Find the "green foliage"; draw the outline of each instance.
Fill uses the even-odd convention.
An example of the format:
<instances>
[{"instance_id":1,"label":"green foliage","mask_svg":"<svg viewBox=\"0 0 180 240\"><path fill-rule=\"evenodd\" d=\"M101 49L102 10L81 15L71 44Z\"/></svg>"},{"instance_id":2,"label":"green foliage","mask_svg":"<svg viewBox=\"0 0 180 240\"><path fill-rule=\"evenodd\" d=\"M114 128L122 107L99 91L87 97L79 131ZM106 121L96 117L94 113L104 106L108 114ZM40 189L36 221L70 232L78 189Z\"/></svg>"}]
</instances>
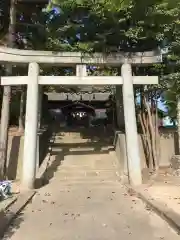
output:
<instances>
[{"instance_id":1,"label":"green foliage","mask_svg":"<svg viewBox=\"0 0 180 240\"><path fill-rule=\"evenodd\" d=\"M161 45L165 39L171 40L175 24L176 26L179 15L179 2L176 0L172 1L162 0L150 0L146 1L142 0L127 1L107 0L58 0L51 0L47 9L50 14L52 14L51 10L54 5L60 9L60 14L52 18L47 27L49 32L49 41L52 48L70 50L75 51L79 50L86 51L98 51L109 52L122 50L127 51L136 51L151 50Z\"/></svg>"},{"instance_id":2,"label":"green foliage","mask_svg":"<svg viewBox=\"0 0 180 240\"><path fill-rule=\"evenodd\" d=\"M164 100L170 110L174 108L172 116L173 117L177 105L170 105L172 97L174 103L179 93L176 74L177 76L180 71L180 1L178 0L92 0L50 0L47 7L44 12L41 5L35 5L31 7L31 15L25 5L17 5L17 17L16 32L17 30L16 45L18 48L50 50L55 51L68 51L99 52L138 51L152 50L159 47L164 48L168 47L169 50L165 57L163 64L159 64L152 67L148 67L145 71L146 74L158 74L161 78L160 87L166 92L163 94ZM10 2L3 0L0 9L6 9L6 13ZM53 11L54 7L58 9L59 13ZM4 18L8 24L8 18L4 14ZM101 74L95 72L92 74Z\"/></svg>"},{"instance_id":3,"label":"green foliage","mask_svg":"<svg viewBox=\"0 0 180 240\"><path fill-rule=\"evenodd\" d=\"M177 118L177 100L180 96L180 74L178 71L177 73L173 73L166 76L165 75L163 80L165 83L166 88L164 92L163 93L163 98L166 105L168 109L168 113L170 117L174 120Z\"/></svg>"},{"instance_id":4,"label":"green foliage","mask_svg":"<svg viewBox=\"0 0 180 240\"><path fill-rule=\"evenodd\" d=\"M175 118L176 114L176 100L180 93L179 86L179 77L180 40L180 4L179 0L129 0L125 1L107 0L52 0L48 7L48 13L52 14L52 9L54 6L59 7L61 13L50 20L47 25L48 33L48 49L91 52L95 51L110 52L123 50L124 51L138 51L151 50L158 47L163 48L168 47L168 54L165 56L164 63L149 67L145 71L146 74L160 75L160 84L156 90L150 88L149 91L154 91L155 94L162 95L164 102L167 105L170 117Z\"/></svg>"},{"instance_id":5,"label":"green foliage","mask_svg":"<svg viewBox=\"0 0 180 240\"><path fill-rule=\"evenodd\" d=\"M9 22L9 14L10 0L1 0L0 3L0 39L7 33Z\"/></svg>"}]
</instances>

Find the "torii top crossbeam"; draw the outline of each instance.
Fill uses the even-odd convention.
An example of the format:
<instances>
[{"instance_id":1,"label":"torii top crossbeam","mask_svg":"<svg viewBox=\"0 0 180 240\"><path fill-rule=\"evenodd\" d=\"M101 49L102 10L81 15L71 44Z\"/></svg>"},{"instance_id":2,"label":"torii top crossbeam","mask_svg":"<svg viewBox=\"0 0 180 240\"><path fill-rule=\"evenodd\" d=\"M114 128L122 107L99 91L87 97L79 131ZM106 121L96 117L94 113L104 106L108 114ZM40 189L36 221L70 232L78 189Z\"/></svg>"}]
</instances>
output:
<instances>
[{"instance_id":1,"label":"torii top crossbeam","mask_svg":"<svg viewBox=\"0 0 180 240\"><path fill-rule=\"evenodd\" d=\"M126 62L131 64L138 65L149 65L154 63L158 63L162 61L162 56L160 51L139 52L131 53L124 52L118 53L105 54L99 53L89 54L78 52L55 52L45 51L27 50L23 50L15 49L4 47L0 47L0 63L10 63L21 64L33 62L45 64L49 64L61 66L74 66L78 64L90 64L99 65L118 66Z\"/></svg>"}]
</instances>

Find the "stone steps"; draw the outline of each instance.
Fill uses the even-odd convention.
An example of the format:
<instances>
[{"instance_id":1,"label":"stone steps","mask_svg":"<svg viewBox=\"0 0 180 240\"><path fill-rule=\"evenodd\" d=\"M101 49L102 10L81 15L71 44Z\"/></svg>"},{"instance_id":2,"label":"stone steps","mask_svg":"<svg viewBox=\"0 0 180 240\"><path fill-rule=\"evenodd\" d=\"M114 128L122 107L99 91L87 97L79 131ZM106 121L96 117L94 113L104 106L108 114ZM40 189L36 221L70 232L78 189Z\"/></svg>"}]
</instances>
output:
<instances>
[{"instance_id":1,"label":"stone steps","mask_svg":"<svg viewBox=\"0 0 180 240\"><path fill-rule=\"evenodd\" d=\"M51 181L51 183L59 185L60 190L65 189L77 189L81 188L81 187L85 189L89 188L94 189L100 188L100 189L104 188L109 189L121 188L122 187L121 183L121 179L119 177L118 181L117 179L108 179L106 180L102 179L98 180L86 179L63 179L53 178Z\"/></svg>"},{"instance_id":2,"label":"stone steps","mask_svg":"<svg viewBox=\"0 0 180 240\"><path fill-rule=\"evenodd\" d=\"M76 165L71 166L65 165L60 165L57 169L58 171L63 172L78 172L76 173L81 172L105 172L112 171L117 169L115 165L104 167L106 166L104 166L100 168L101 167L96 167L96 170L94 167L90 166L86 166L80 167Z\"/></svg>"},{"instance_id":3,"label":"stone steps","mask_svg":"<svg viewBox=\"0 0 180 240\"><path fill-rule=\"evenodd\" d=\"M55 177L56 176L60 178L61 178L65 179L63 178L73 179L78 178L76 179L82 178L86 178L94 180L95 179L108 179L115 178L117 177L117 173L114 171L98 171L100 172L94 171L80 171L76 172L70 171L72 172L64 171L59 171L55 173Z\"/></svg>"},{"instance_id":4,"label":"stone steps","mask_svg":"<svg viewBox=\"0 0 180 240\"><path fill-rule=\"evenodd\" d=\"M71 159L67 158L70 156L66 156L65 160L64 160L62 165L59 166L56 173L55 174L55 178L60 182L65 182L68 184L77 184L87 183L98 184L104 182L115 182L120 180L117 169L115 165L112 160L107 163L107 161L103 161L103 156L101 156L102 158L100 159L101 163L99 167L97 167L98 163L97 165L98 160L96 161L92 161L92 164L89 160L85 166L81 159L80 158L78 162L77 163L75 159L73 159L75 165L71 165ZM106 162L105 167L103 162ZM93 162L95 163L93 167Z\"/></svg>"},{"instance_id":5,"label":"stone steps","mask_svg":"<svg viewBox=\"0 0 180 240\"><path fill-rule=\"evenodd\" d=\"M104 184L109 184L120 183L121 179L118 175L114 174L105 176L106 175L100 176L82 176L84 175L80 176L76 175L71 176L67 174L61 175L63 174L57 173L55 173L53 177L50 181L56 182L60 184L67 185L84 184L89 184L98 185L103 183Z\"/></svg>"},{"instance_id":6,"label":"stone steps","mask_svg":"<svg viewBox=\"0 0 180 240\"><path fill-rule=\"evenodd\" d=\"M57 164L58 165L53 177L52 181L56 181L60 184L64 186L88 185L98 186L103 184L104 186L114 184L118 186L120 179L117 169L116 159L115 155L114 148L111 144L106 143L104 140L94 141L87 139L82 138L81 134L75 132L69 133L65 132L61 132L61 135L57 134L52 145L52 152L54 151ZM58 156L59 158L59 166L58 163Z\"/></svg>"},{"instance_id":7,"label":"stone steps","mask_svg":"<svg viewBox=\"0 0 180 240\"><path fill-rule=\"evenodd\" d=\"M50 149L54 150L62 152L62 151L66 149L67 150L70 152L81 152L90 151L94 151L94 155L96 150L97 151L99 152L97 153L102 153L106 151L113 151L113 147L109 146L110 147L106 147L98 148L96 145L96 148L92 147L72 147L64 146L64 147L60 145L61 146L52 146L52 148Z\"/></svg>"}]
</instances>

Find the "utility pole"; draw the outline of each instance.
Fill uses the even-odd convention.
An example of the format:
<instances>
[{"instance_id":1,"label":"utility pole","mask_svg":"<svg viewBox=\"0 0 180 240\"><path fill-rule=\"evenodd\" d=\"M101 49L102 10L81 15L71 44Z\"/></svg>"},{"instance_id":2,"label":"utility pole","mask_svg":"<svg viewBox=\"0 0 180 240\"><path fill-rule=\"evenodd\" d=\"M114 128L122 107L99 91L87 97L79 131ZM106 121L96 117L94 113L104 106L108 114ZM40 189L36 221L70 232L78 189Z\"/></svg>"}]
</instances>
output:
<instances>
[{"instance_id":1,"label":"utility pole","mask_svg":"<svg viewBox=\"0 0 180 240\"><path fill-rule=\"evenodd\" d=\"M5 172L6 168L7 150L8 134L9 118L10 106L11 90L11 86L4 86L3 91L2 105L1 112L1 116L0 135L0 179L4 179L6 174ZM11 48L15 47L14 46L15 40L15 35L16 15L16 0L11 0L10 5L10 12L9 16L10 20L9 23L8 35L7 46ZM12 75L12 65L7 65L6 70L6 74L7 76Z\"/></svg>"}]
</instances>

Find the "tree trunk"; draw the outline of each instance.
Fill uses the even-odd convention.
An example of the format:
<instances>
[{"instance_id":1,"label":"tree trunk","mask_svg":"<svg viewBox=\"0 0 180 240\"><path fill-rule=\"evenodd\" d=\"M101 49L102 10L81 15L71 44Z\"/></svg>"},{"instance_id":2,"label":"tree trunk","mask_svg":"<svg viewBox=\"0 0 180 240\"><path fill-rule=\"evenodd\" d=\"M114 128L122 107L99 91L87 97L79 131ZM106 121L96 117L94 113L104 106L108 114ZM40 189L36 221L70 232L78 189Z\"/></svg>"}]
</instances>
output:
<instances>
[{"instance_id":1,"label":"tree trunk","mask_svg":"<svg viewBox=\"0 0 180 240\"><path fill-rule=\"evenodd\" d=\"M4 179L6 174L6 167L7 147L8 135L9 115L10 106L11 90L11 86L4 86L3 97L2 101L1 118L0 137L0 179ZM8 37L8 41L7 46L12 48L14 45L15 29L16 17L16 13L15 0L11 0L10 13L10 19ZM11 75L12 73L12 66L10 65L8 65L6 69L6 75Z\"/></svg>"},{"instance_id":2,"label":"tree trunk","mask_svg":"<svg viewBox=\"0 0 180 240\"><path fill-rule=\"evenodd\" d=\"M146 99L145 97L145 103L148 115L149 123L149 128L151 137L152 149L153 156L154 162L154 168L157 162L156 146L155 137L155 129L153 125L152 114L151 116L151 111L148 101Z\"/></svg>"},{"instance_id":3,"label":"tree trunk","mask_svg":"<svg viewBox=\"0 0 180 240\"><path fill-rule=\"evenodd\" d=\"M155 102L155 110L156 108L155 115L155 135L156 147L156 151L157 161L156 170L160 169L159 168L159 165L160 153L161 155L160 150L160 140L159 125L159 119L158 112L157 99Z\"/></svg>"},{"instance_id":4,"label":"tree trunk","mask_svg":"<svg viewBox=\"0 0 180 240\"><path fill-rule=\"evenodd\" d=\"M151 169L152 156L151 147L151 143L149 137L147 123L145 118L143 117L141 116L145 114L144 113L140 113L139 116L140 123L142 128L143 136L142 141L143 139L143 143L146 159L146 164L149 169ZM144 120L145 119L145 122Z\"/></svg>"},{"instance_id":5,"label":"tree trunk","mask_svg":"<svg viewBox=\"0 0 180 240\"><path fill-rule=\"evenodd\" d=\"M141 97L141 125L143 125L143 131L145 144L146 158L147 165L150 171L154 170L153 169L153 159L152 150L151 139L149 129L149 120L147 115L146 112L145 96L144 87L142 87L140 91Z\"/></svg>"},{"instance_id":6,"label":"tree trunk","mask_svg":"<svg viewBox=\"0 0 180 240\"><path fill-rule=\"evenodd\" d=\"M177 100L177 124L178 138L179 149L178 153L180 156L180 97L178 97Z\"/></svg>"}]
</instances>

